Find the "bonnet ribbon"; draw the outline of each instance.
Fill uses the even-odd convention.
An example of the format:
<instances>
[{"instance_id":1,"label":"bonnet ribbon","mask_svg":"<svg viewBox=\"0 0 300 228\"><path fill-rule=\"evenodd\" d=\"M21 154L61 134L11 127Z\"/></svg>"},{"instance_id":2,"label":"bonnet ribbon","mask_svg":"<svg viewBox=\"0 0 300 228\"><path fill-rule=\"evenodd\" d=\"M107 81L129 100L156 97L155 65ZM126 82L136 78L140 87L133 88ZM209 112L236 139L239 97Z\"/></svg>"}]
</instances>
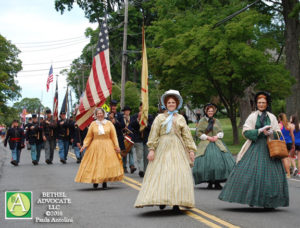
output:
<instances>
[{"instance_id":1,"label":"bonnet ribbon","mask_svg":"<svg viewBox=\"0 0 300 228\"><path fill-rule=\"evenodd\" d=\"M170 132L172 127L173 117L174 113L178 113L178 110L176 110L172 112L170 111L168 111L169 116L167 118L162 124L162 126L167 125L166 132L167 133L169 133Z\"/></svg>"}]
</instances>

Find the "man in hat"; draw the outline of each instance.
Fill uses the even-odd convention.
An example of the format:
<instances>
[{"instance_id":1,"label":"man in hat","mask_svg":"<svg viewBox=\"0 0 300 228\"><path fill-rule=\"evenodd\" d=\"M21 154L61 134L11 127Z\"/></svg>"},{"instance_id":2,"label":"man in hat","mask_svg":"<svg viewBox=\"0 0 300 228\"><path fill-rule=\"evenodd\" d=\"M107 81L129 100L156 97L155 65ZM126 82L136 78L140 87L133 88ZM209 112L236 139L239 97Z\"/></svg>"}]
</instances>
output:
<instances>
[{"instance_id":1,"label":"man in hat","mask_svg":"<svg viewBox=\"0 0 300 228\"><path fill-rule=\"evenodd\" d=\"M148 115L148 122L146 127L141 133L140 128L140 120L142 113L142 104L141 102L139 108L139 112L134 115L133 114L132 120L129 126L129 129L133 132L133 136L132 138L134 143L134 147L136 154L137 160L137 164L139 171L139 176L144 178L144 174L148 164L147 156L148 154L148 148L146 143L147 143L149 135L153 121L153 119L152 115Z\"/></svg>"},{"instance_id":2,"label":"man in hat","mask_svg":"<svg viewBox=\"0 0 300 228\"><path fill-rule=\"evenodd\" d=\"M28 124L28 129L26 132L26 140L27 144L30 144L31 152L31 156L33 165L38 165L38 161L37 146L38 140L40 136L39 130L39 126L37 116L36 114L32 114L32 123Z\"/></svg>"},{"instance_id":3,"label":"man in hat","mask_svg":"<svg viewBox=\"0 0 300 228\"><path fill-rule=\"evenodd\" d=\"M62 111L60 114L60 119L57 124L57 136L59 148L60 163L66 164L67 157L69 148L70 132L70 129L69 122L66 118L66 112Z\"/></svg>"},{"instance_id":4,"label":"man in hat","mask_svg":"<svg viewBox=\"0 0 300 228\"><path fill-rule=\"evenodd\" d=\"M6 147L8 142L9 142L9 146L11 150L12 154L12 157L11 164L15 166L18 166L20 159L20 157L21 149L24 148L24 131L19 126L19 124L17 120L14 120L12 124L12 126L8 131L6 135L6 137L4 141L4 146Z\"/></svg>"},{"instance_id":5,"label":"man in hat","mask_svg":"<svg viewBox=\"0 0 300 228\"><path fill-rule=\"evenodd\" d=\"M53 159L54 155L54 151L56 143L56 136L55 132L56 128L56 123L54 120L50 109L46 110L46 117L44 121L42 123L42 129L43 129L42 133L43 137L43 141L45 142L45 162L48 164L52 164Z\"/></svg>"},{"instance_id":6,"label":"man in hat","mask_svg":"<svg viewBox=\"0 0 300 228\"><path fill-rule=\"evenodd\" d=\"M131 141L127 140L127 139L131 139L132 135L131 136L132 132L129 129L129 125L132 119L131 115L130 117L131 109L129 106L125 106L122 110L123 114L123 118L124 120L125 126L122 131L123 131L123 135L126 142L126 139L128 142L127 146L131 146ZM124 172L127 173L128 173L127 168L127 157L129 157L129 162L130 172L133 173L134 173L136 169L134 165L134 163L133 152L131 148L127 155L123 157L123 164ZM129 148L126 148L126 143L125 145L125 149L127 150ZM127 137L129 138L126 138Z\"/></svg>"},{"instance_id":7,"label":"man in hat","mask_svg":"<svg viewBox=\"0 0 300 228\"><path fill-rule=\"evenodd\" d=\"M108 114L108 120L110 120L114 125L116 130L119 146L122 152L123 151L125 150L123 131L122 133L122 131L125 127L125 123L123 117L123 116L121 113L117 112L117 106L118 102L115 100L111 100L110 105L110 110L111 110Z\"/></svg>"}]
</instances>

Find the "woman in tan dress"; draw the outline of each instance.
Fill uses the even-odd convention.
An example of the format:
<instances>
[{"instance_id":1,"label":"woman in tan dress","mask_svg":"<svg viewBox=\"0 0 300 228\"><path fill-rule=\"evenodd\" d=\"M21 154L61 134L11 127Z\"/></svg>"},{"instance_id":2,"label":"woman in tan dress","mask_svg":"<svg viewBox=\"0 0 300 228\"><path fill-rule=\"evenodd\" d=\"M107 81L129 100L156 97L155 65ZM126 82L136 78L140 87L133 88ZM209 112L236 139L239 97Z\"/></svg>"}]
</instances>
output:
<instances>
[{"instance_id":1,"label":"woman in tan dress","mask_svg":"<svg viewBox=\"0 0 300 228\"><path fill-rule=\"evenodd\" d=\"M120 154L120 150L118 142L114 125L108 120L104 119L105 115L105 111L101 108L97 108L95 111L96 121L92 122L90 126L82 147L81 152L86 148L86 151L75 178L75 182L88 183L93 183L94 188L98 188L98 183L103 183L102 185L103 189L107 189L107 183L105 182L122 181L124 173Z\"/></svg>"},{"instance_id":2,"label":"woman in tan dress","mask_svg":"<svg viewBox=\"0 0 300 228\"><path fill-rule=\"evenodd\" d=\"M163 209L167 206L173 206L173 210L179 211L179 206L187 207L189 208L194 207L194 187L192 174L189 160L194 161L194 153L196 150L196 146L192 138L189 127L187 125L184 117L178 113L178 109L182 106L182 99L178 91L174 90L169 90L161 98L162 104L167 108L168 112L160 114L156 117L152 126L148 141L149 152L148 157L149 163L144 178L141 189L137 198L134 206L138 208L146 206L152 206L156 205ZM185 151L183 143L189 152L189 154Z\"/></svg>"}]
</instances>

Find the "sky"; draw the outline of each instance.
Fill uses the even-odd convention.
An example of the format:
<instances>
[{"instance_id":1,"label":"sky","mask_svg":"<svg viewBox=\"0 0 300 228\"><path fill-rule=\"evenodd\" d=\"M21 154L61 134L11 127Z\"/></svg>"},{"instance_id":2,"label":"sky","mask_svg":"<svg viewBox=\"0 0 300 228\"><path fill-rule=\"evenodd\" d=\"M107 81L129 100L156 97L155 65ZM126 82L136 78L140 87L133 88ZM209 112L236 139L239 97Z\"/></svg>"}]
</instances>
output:
<instances>
[{"instance_id":1,"label":"sky","mask_svg":"<svg viewBox=\"0 0 300 228\"><path fill-rule=\"evenodd\" d=\"M67 84L65 75L60 74L61 70L70 66L72 60L79 57L83 48L90 41L83 35L87 27L97 28L97 24L91 24L85 16L83 11L77 5L71 11L67 11L62 15L54 9L54 0L10 0L8 1L0 1L0 34L17 46L21 53L19 56L22 62L23 70L17 74L17 80L22 89L21 94L22 96L19 101L23 98L39 98L44 106L53 108L53 99L55 90L56 76L58 74L59 110L65 94ZM46 84L51 63L53 67L54 81L50 84L50 88L48 92L46 90ZM74 93L72 93L73 103L75 99ZM15 101L7 103L12 106Z\"/></svg>"}]
</instances>

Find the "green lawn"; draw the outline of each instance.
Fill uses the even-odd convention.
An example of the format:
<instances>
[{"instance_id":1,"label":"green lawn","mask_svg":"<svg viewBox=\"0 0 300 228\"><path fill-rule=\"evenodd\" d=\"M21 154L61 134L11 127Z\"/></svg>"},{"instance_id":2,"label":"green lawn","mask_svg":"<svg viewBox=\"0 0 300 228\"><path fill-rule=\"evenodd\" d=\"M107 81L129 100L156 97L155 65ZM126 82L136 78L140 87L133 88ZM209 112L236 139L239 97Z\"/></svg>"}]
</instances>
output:
<instances>
[{"instance_id":1,"label":"green lawn","mask_svg":"<svg viewBox=\"0 0 300 228\"><path fill-rule=\"evenodd\" d=\"M240 150L242 146L245 141L245 139L242 135L241 133L242 129L239 129L239 136L240 144L238 145L233 145L233 137L231 124L229 119L227 118L223 118L225 119L219 119L219 122L220 120L224 132L224 136L223 140L231 152L232 154L236 155ZM190 128L195 128L195 124L194 123L189 125ZM195 131L192 131L193 136L195 135ZM239 122L239 121L240 120L236 121Z\"/></svg>"}]
</instances>

